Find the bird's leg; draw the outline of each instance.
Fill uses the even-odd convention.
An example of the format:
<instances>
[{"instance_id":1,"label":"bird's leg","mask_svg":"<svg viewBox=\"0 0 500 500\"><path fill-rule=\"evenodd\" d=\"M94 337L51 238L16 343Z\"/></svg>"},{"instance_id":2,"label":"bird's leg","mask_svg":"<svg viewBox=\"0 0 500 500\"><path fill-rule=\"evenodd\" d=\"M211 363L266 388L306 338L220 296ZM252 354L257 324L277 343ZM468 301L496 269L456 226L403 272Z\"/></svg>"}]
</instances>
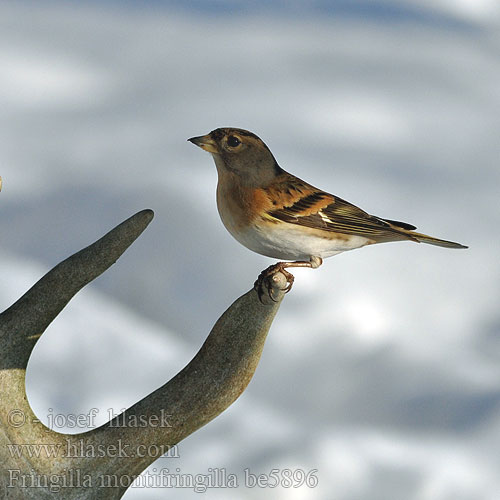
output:
<instances>
[{"instance_id":1,"label":"bird's leg","mask_svg":"<svg viewBox=\"0 0 500 500\"><path fill-rule=\"evenodd\" d=\"M314 269L318 268L322 263L321 257L311 256L309 261L279 262L270 266L260 273L260 274L254 285L254 289L258 292L259 300L262 302L262 297L264 294L264 289L266 289L269 296L273 301L271 280L274 275L280 272L286 277L287 285L284 289L285 293L287 293L291 290L294 280L294 276L285 269L295 267L306 267Z\"/></svg>"}]
</instances>

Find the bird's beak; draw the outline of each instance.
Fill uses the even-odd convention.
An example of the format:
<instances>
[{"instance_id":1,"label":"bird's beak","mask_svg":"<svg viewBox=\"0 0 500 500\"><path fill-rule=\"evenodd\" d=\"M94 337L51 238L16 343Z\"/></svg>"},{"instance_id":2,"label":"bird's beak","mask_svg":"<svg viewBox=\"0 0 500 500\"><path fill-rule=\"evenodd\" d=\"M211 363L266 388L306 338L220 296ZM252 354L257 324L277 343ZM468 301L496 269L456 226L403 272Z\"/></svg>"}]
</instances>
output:
<instances>
[{"instance_id":1,"label":"bird's beak","mask_svg":"<svg viewBox=\"0 0 500 500\"><path fill-rule=\"evenodd\" d=\"M208 135L204 135L206 136L193 137L188 140L197 146L208 152L213 153L218 153L217 145L213 139Z\"/></svg>"}]
</instances>

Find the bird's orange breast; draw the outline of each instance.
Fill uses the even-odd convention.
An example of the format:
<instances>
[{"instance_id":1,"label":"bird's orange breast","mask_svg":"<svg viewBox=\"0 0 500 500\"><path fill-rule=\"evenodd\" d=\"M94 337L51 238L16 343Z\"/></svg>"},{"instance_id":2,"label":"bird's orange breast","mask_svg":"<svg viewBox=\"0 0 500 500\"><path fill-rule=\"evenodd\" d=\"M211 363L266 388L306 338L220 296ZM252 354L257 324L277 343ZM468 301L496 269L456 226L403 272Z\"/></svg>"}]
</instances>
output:
<instances>
[{"instance_id":1,"label":"bird's orange breast","mask_svg":"<svg viewBox=\"0 0 500 500\"><path fill-rule=\"evenodd\" d=\"M245 229L250 225L270 208L271 204L265 192L261 189L256 189L244 188L243 186L233 185L229 187L219 184L217 191L217 204L219 213L224 224L231 232Z\"/></svg>"}]
</instances>

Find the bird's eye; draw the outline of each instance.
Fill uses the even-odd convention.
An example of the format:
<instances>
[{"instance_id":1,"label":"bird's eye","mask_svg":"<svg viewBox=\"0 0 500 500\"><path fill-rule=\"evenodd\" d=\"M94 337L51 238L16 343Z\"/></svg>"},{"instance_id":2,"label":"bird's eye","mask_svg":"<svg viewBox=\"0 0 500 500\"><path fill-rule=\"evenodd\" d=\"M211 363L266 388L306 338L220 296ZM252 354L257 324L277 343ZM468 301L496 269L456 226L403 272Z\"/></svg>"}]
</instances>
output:
<instances>
[{"instance_id":1,"label":"bird's eye","mask_svg":"<svg viewBox=\"0 0 500 500\"><path fill-rule=\"evenodd\" d=\"M228 146L233 147L233 148L236 147L241 144L241 141L235 136L230 136L227 138L227 142Z\"/></svg>"}]
</instances>

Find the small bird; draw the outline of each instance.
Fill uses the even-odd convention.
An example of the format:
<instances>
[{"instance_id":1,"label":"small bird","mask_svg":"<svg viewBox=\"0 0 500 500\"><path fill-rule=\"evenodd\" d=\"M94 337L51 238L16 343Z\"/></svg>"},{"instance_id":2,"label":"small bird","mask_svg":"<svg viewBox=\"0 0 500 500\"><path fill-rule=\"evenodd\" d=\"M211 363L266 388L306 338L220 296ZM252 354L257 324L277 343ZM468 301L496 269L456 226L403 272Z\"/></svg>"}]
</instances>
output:
<instances>
[{"instance_id":1,"label":"small bird","mask_svg":"<svg viewBox=\"0 0 500 500\"><path fill-rule=\"evenodd\" d=\"M270 278L277 272L282 272L287 279L286 292L291 289L294 277L285 269L296 267L318 268L324 258L367 245L386 242L406 240L431 244L448 248L468 248L461 244L432 237L414 231L416 227L407 223L373 216L354 205L338 197L316 188L282 169L267 146L257 135L239 128L217 128L206 135L187 139L212 155L218 172L217 205L223 224L235 239L254 252L273 258L286 260L292 262L278 262L262 272L255 284L260 300L265 286L272 299Z\"/></svg>"}]
</instances>

